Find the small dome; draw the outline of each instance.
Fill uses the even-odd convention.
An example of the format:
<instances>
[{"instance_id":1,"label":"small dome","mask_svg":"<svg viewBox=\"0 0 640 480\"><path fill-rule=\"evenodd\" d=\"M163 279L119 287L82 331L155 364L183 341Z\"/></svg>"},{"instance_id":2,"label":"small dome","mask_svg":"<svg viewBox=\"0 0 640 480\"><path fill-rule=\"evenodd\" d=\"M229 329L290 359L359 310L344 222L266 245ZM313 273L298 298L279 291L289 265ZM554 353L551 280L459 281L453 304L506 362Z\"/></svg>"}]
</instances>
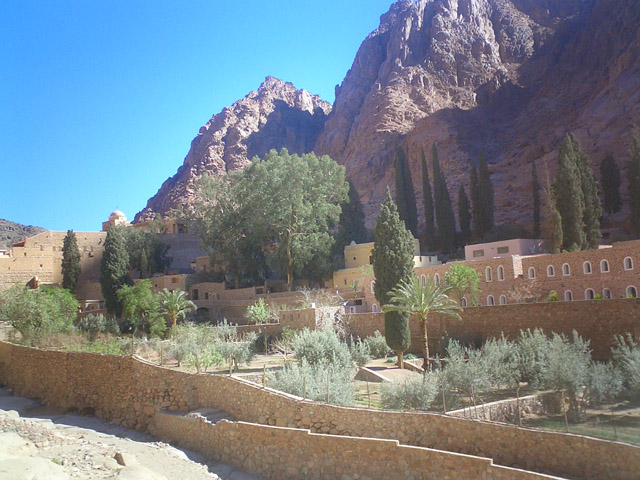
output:
<instances>
[{"instance_id":1,"label":"small dome","mask_svg":"<svg viewBox=\"0 0 640 480\"><path fill-rule=\"evenodd\" d=\"M126 221L126 215L122 212L118 210L116 210L110 214L109 218L110 220L115 219L125 219Z\"/></svg>"}]
</instances>

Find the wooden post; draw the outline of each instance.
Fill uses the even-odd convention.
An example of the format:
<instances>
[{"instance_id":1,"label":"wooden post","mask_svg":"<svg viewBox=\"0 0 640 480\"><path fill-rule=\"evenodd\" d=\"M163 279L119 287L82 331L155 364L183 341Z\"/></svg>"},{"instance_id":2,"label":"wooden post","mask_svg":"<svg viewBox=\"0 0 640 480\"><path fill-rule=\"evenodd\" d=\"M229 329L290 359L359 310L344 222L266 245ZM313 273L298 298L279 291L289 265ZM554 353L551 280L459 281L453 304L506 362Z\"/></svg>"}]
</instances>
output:
<instances>
[{"instance_id":1,"label":"wooden post","mask_svg":"<svg viewBox=\"0 0 640 480\"><path fill-rule=\"evenodd\" d=\"M262 382L264 388L266 385L266 364L263 364L263 371Z\"/></svg>"},{"instance_id":2,"label":"wooden post","mask_svg":"<svg viewBox=\"0 0 640 480\"><path fill-rule=\"evenodd\" d=\"M369 386L369 382L368 381L366 382L367 388L368 404L368 408L371 408L371 398Z\"/></svg>"},{"instance_id":3,"label":"wooden post","mask_svg":"<svg viewBox=\"0 0 640 480\"><path fill-rule=\"evenodd\" d=\"M132 333L131 340L131 356L135 355L134 354L134 333Z\"/></svg>"},{"instance_id":4,"label":"wooden post","mask_svg":"<svg viewBox=\"0 0 640 480\"><path fill-rule=\"evenodd\" d=\"M520 399L519 393L520 389L520 384L518 381L518 386L516 391L517 397L517 410L518 424L521 428L522 424L521 418Z\"/></svg>"},{"instance_id":5,"label":"wooden post","mask_svg":"<svg viewBox=\"0 0 640 480\"><path fill-rule=\"evenodd\" d=\"M445 384L444 375L442 375L442 393L443 411L445 415L447 413L446 404L445 388Z\"/></svg>"},{"instance_id":6,"label":"wooden post","mask_svg":"<svg viewBox=\"0 0 640 480\"><path fill-rule=\"evenodd\" d=\"M161 341L160 350L160 366L163 366L163 344Z\"/></svg>"}]
</instances>

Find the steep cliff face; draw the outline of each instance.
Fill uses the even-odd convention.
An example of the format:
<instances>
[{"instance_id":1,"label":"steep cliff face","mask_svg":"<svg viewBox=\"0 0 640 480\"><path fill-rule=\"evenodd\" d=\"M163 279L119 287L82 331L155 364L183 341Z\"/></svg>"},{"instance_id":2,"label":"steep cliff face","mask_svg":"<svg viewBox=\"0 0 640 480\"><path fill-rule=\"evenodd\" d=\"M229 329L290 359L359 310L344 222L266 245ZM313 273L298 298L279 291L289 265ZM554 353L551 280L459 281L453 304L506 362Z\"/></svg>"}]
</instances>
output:
<instances>
[{"instance_id":1,"label":"steep cliff face","mask_svg":"<svg viewBox=\"0 0 640 480\"><path fill-rule=\"evenodd\" d=\"M491 163L496 192L498 222L521 222L531 218L531 196L528 192L531 162L547 163L553 173L557 147L567 130L575 133L597 167L607 151L622 161L627 151L634 123L640 122L639 20L640 10L635 0L407 0L396 2L381 19L380 27L364 41L346 78L336 90L336 101L315 149L345 165L363 199L371 225L387 186L393 184L393 151L398 143L408 151L416 187L419 193L421 150L430 159L430 144L436 141L452 195L461 183L467 185L469 168L482 152Z\"/></svg>"},{"instance_id":2,"label":"steep cliff face","mask_svg":"<svg viewBox=\"0 0 640 480\"><path fill-rule=\"evenodd\" d=\"M191 142L191 147L182 165L174 176L165 181L156 195L149 200L145 209L137 214L134 221L151 219L155 213L163 214L189 203L193 198L198 181L202 175L222 176L227 172L243 168L254 155L262 156L271 149L287 148L290 152L305 153L313 150L318 136L322 131L326 116L331 110L330 104L304 90L298 90L290 83L268 76L258 89L212 117Z\"/></svg>"},{"instance_id":3,"label":"steep cliff face","mask_svg":"<svg viewBox=\"0 0 640 480\"><path fill-rule=\"evenodd\" d=\"M29 225L29 226L16 223L6 220L0 218L0 249L10 249L13 244L29 237L45 231L45 229Z\"/></svg>"},{"instance_id":4,"label":"steep cliff face","mask_svg":"<svg viewBox=\"0 0 640 480\"><path fill-rule=\"evenodd\" d=\"M631 137L640 121L640 9L636 0L398 0L381 18L380 26L365 39L341 85L337 86L333 108L318 98L270 77L259 89L213 117L193 141L183 166L168 180L136 220L153 211L164 213L191 198L196 180L205 172L216 175L245 166L251 156L282 146L296 152L315 150L345 165L348 177L354 182L363 200L369 226L373 224L387 185L393 187L393 152L398 144L408 152L419 203L421 195L420 159L423 149L429 162L431 144L436 141L452 198L460 183L468 187L469 166L482 154L489 160L495 191L497 223L525 223L531 220L531 163L535 161L543 178L546 165L553 176L559 143L566 132L573 132L591 157L595 171L606 154L611 152L622 166L626 160Z\"/></svg>"}]
</instances>

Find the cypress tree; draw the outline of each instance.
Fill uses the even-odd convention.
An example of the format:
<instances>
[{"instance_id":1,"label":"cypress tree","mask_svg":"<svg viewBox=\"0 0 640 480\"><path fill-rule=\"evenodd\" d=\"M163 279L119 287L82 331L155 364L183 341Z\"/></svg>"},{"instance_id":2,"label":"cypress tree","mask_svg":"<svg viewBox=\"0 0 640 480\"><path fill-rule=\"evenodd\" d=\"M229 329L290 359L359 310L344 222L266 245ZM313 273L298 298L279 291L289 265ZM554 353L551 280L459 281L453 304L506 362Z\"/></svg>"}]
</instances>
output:
<instances>
[{"instance_id":1,"label":"cypress tree","mask_svg":"<svg viewBox=\"0 0 640 480\"><path fill-rule=\"evenodd\" d=\"M540 203L540 191L541 187L539 181L536 168L535 162L532 162L532 184L533 206L533 233L535 238L539 238L541 234L541 226Z\"/></svg>"},{"instance_id":2,"label":"cypress tree","mask_svg":"<svg viewBox=\"0 0 640 480\"><path fill-rule=\"evenodd\" d=\"M482 219L480 189L477 169L475 165L472 164L470 174L470 185L473 223L476 234L479 239L483 237L485 232L482 229Z\"/></svg>"},{"instance_id":3,"label":"cypress tree","mask_svg":"<svg viewBox=\"0 0 640 480\"><path fill-rule=\"evenodd\" d=\"M407 158L402 148L399 145L396 150L395 168L396 201L401 219L405 221L406 226L417 239L418 233L418 224L415 191Z\"/></svg>"},{"instance_id":4,"label":"cypress tree","mask_svg":"<svg viewBox=\"0 0 640 480\"><path fill-rule=\"evenodd\" d=\"M612 214L617 213L622 208L622 202L619 189L621 184L621 174L612 155L608 154L603 160L600 167L601 183L604 199L604 209L607 213Z\"/></svg>"},{"instance_id":5,"label":"cypress tree","mask_svg":"<svg viewBox=\"0 0 640 480\"><path fill-rule=\"evenodd\" d=\"M62 251L62 287L75 293L81 271L80 260L80 252L78 247L76 235L72 230L68 230L66 236L64 237Z\"/></svg>"},{"instance_id":6,"label":"cypress tree","mask_svg":"<svg viewBox=\"0 0 640 480\"><path fill-rule=\"evenodd\" d=\"M441 171L438 156L437 147L434 141L432 148L432 156L434 187L434 202L436 222L437 222L441 248L450 253L454 251L455 245L455 219L453 209L447 187L445 178Z\"/></svg>"},{"instance_id":7,"label":"cypress tree","mask_svg":"<svg viewBox=\"0 0 640 480\"><path fill-rule=\"evenodd\" d=\"M553 254L562 252L561 251L563 240L562 219L557 209L552 190L547 188L546 203L546 211L544 234L549 251Z\"/></svg>"},{"instance_id":8,"label":"cypress tree","mask_svg":"<svg viewBox=\"0 0 640 480\"><path fill-rule=\"evenodd\" d=\"M584 231L584 195L582 189L581 173L576 162L576 154L571 138L567 135L563 141L560 149L558 169L553 186L553 197L556 208L561 218L563 238L562 248L571 251L579 250L586 242Z\"/></svg>"},{"instance_id":9,"label":"cypress tree","mask_svg":"<svg viewBox=\"0 0 640 480\"><path fill-rule=\"evenodd\" d=\"M427 248L428 251L433 251L435 248L436 239L435 235L434 216L434 208L433 197L425 155L423 149L421 163L422 171L422 178L423 200L425 224L425 233Z\"/></svg>"},{"instance_id":10,"label":"cypress tree","mask_svg":"<svg viewBox=\"0 0 640 480\"><path fill-rule=\"evenodd\" d=\"M479 196L481 204L482 220L482 229L484 233L491 232L494 228L494 193L491 181L490 174L486 160L483 155L480 155L478 167L479 192Z\"/></svg>"},{"instance_id":11,"label":"cypress tree","mask_svg":"<svg viewBox=\"0 0 640 480\"><path fill-rule=\"evenodd\" d=\"M106 308L108 313L120 316L122 312L122 304L118 301L117 294L118 290L126 285L133 285L129 273L129 257L126 248L125 240L119 230L115 227L109 227L104 244L104 251L100 267L100 279L101 289L105 302Z\"/></svg>"},{"instance_id":12,"label":"cypress tree","mask_svg":"<svg viewBox=\"0 0 640 480\"><path fill-rule=\"evenodd\" d=\"M357 243L363 243L368 240L369 234L365 225L365 214L362 206L360 197L357 190L351 181L348 180L349 188L348 200L342 204L342 209L339 221L339 228L334 247L334 254L339 257L343 254L344 247L353 241Z\"/></svg>"},{"instance_id":13,"label":"cypress tree","mask_svg":"<svg viewBox=\"0 0 640 480\"><path fill-rule=\"evenodd\" d=\"M630 214L630 223L632 228L636 235L640 235L640 143L638 138L634 138L631 149L629 161L627 163L626 173L628 184Z\"/></svg>"},{"instance_id":14,"label":"cypress tree","mask_svg":"<svg viewBox=\"0 0 640 480\"><path fill-rule=\"evenodd\" d=\"M471 236L471 222L470 203L465 191L463 185L460 185L458 193L458 216L461 234L460 238L462 246L466 245L469 241Z\"/></svg>"},{"instance_id":15,"label":"cypress tree","mask_svg":"<svg viewBox=\"0 0 640 480\"><path fill-rule=\"evenodd\" d=\"M583 152L577 139L571 134L568 135L572 143L575 156L575 161L580 173L581 187L584 203L583 222L585 231L584 236L583 249L597 249L600 244L601 240L600 219L602 215L602 209L600 200L598 183L592 170L589 157Z\"/></svg>"},{"instance_id":16,"label":"cypress tree","mask_svg":"<svg viewBox=\"0 0 640 480\"><path fill-rule=\"evenodd\" d=\"M405 227L398 214L397 208L392 199L389 190L386 195L376 222L374 233L374 247L372 251L373 265L375 279L375 296L380 305L386 305L390 299L390 292L403 281L409 281L413 275L413 239L411 234ZM389 347L397 353L399 365L402 366L403 352L410 347L409 315L398 312L386 312L385 317L385 338Z\"/></svg>"}]
</instances>

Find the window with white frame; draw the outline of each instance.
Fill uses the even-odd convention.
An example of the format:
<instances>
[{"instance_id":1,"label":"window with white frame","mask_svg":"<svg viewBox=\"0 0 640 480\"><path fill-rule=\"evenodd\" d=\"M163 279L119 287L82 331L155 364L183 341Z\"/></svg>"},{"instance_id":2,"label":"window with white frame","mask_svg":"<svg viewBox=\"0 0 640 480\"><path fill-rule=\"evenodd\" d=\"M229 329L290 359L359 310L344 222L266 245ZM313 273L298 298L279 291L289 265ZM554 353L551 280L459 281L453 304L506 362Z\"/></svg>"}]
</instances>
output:
<instances>
[{"instance_id":1,"label":"window with white frame","mask_svg":"<svg viewBox=\"0 0 640 480\"><path fill-rule=\"evenodd\" d=\"M562 275L565 276L569 276L570 274L570 267L568 263L566 263L562 265Z\"/></svg>"},{"instance_id":2,"label":"window with white frame","mask_svg":"<svg viewBox=\"0 0 640 480\"><path fill-rule=\"evenodd\" d=\"M583 273L586 274L591 274L592 272L592 267L590 262L589 261L585 261L583 264Z\"/></svg>"},{"instance_id":3,"label":"window with white frame","mask_svg":"<svg viewBox=\"0 0 640 480\"><path fill-rule=\"evenodd\" d=\"M377 313L378 312L378 308L377 304L374 303L372 306L372 311L373 313Z\"/></svg>"},{"instance_id":4,"label":"window with white frame","mask_svg":"<svg viewBox=\"0 0 640 480\"><path fill-rule=\"evenodd\" d=\"M460 303L462 307L467 307L467 299L464 297L462 297Z\"/></svg>"},{"instance_id":5,"label":"window with white frame","mask_svg":"<svg viewBox=\"0 0 640 480\"><path fill-rule=\"evenodd\" d=\"M631 257L626 257L624 260L623 265L624 263L624 269L627 270L633 270L634 266L633 265L633 261Z\"/></svg>"},{"instance_id":6,"label":"window with white frame","mask_svg":"<svg viewBox=\"0 0 640 480\"><path fill-rule=\"evenodd\" d=\"M374 294L375 292L375 281L372 281L370 285L371 293Z\"/></svg>"},{"instance_id":7,"label":"window with white frame","mask_svg":"<svg viewBox=\"0 0 640 480\"><path fill-rule=\"evenodd\" d=\"M610 299L612 298L610 289L606 288L604 288L602 293L602 297L605 299Z\"/></svg>"},{"instance_id":8,"label":"window with white frame","mask_svg":"<svg viewBox=\"0 0 640 480\"><path fill-rule=\"evenodd\" d=\"M421 283L422 287L425 287L426 285L426 277L423 273L423 275L421 275Z\"/></svg>"},{"instance_id":9,"label":"window with white frame","mask_svg":"<svg viewBox=\"0 0 640 480\"><path fill-rule=\"evenodd\" d=\"M436 286L439 286L440 284L440 277L438 273L437 272L434 276L434 282Z\"/></svg>"},{"instance_id":10,"label":"window with white frame","mask_svg":"<svg viewBox=\"0 0 640 480\"><path fill-rule=\"evenodd\" d=\"M585 300L592 300L595 298L595 294L594 290L589 288L585 290Z\"/></svg>"},{"instance_id":11,"label":"window with white frame","mask_svg":"<svg viewBox=\"0 0 640 480\"><path fill-rule=\"evenodd\" d=\"M534 267L529 267L528 272L528 278L530 279L534 279L536 278L535 269Z\"/></svg>"},{"instance_id":12,"label":"window with white frame","mask_svg":"<svg viewBox=\"0 0 640 480\"><path fill-rule=\"evenodd\" d=\"M498 266L497 272L499 281L504 281L505 277L504 274L504 270L503 266Z\"/></svg>"},{"instance_id":13,"label":"window with white frame","mask_svg":"<svg viewBox=\"0 0 640 480\"><path fill-rule=\"evenodd\" d=\"M487 298L487 305L490 306L494 306L495 304L494 297L491 295L490 294Z\"/></svg>"},{"instance_id":14,"label":"window with white frame","mask_svg":"<svg viewBox=\"0 0 640 480\"><path fill-rule=\"evenodd\" d=\"M609 266L609 262L605 259L602 259L600 263L600 269L601 273L608 273L610 270Z\"/></svg>"},{"instance_id":15,"label":"window with white frame","mask_svg":"<svg viewBox=\"0 0 640 480\"><path fill-rule=\"evenodd\" d=\"M548 265L547 268L547 276L549 277L551 277L555 276L555 270L553 266L554 265Z\"/></svg>"},{"instance_id":16,"label":"window with white frame","mask_svg":"<svg viewBox=\"0 0 640 480\"><path fill-rule=\"evenodd\" d=\"M491 267L487 266L485 270L485 278L486 282L491 282L492 280L492 271Z\"/></svg>"},{"instance_id":17,"label":"window with white frame","mask_svg":"<svg viewBox=\"0 0 640 480\"><path fill-rule=\"evenodd\" d=\"M571 301L573 300L573 296L571 291L569 290L568 290L564 292L564 300L567 301Z\"/></svg>"},{"instance_id":18,"label":"window with white frame","mask_svg":"<svg viewBox=\"0 0 640 480\"><path fill-rule=\"evenodd\" d=\"M636 298L638 297L637 290L635 286L628 286L626 289L626 296L629 298Z\"/></svg>"},{"instance_id":19,"label":"window with white frame","mask_svg":"<svg viewBox=\"0 0 640 480\"><path fill-rule=\"evenodd\" d=\"M507 300L505 295L500 295L499 300L500 305L505 305L507 304Z\"/></svg>"}]
</instances>

